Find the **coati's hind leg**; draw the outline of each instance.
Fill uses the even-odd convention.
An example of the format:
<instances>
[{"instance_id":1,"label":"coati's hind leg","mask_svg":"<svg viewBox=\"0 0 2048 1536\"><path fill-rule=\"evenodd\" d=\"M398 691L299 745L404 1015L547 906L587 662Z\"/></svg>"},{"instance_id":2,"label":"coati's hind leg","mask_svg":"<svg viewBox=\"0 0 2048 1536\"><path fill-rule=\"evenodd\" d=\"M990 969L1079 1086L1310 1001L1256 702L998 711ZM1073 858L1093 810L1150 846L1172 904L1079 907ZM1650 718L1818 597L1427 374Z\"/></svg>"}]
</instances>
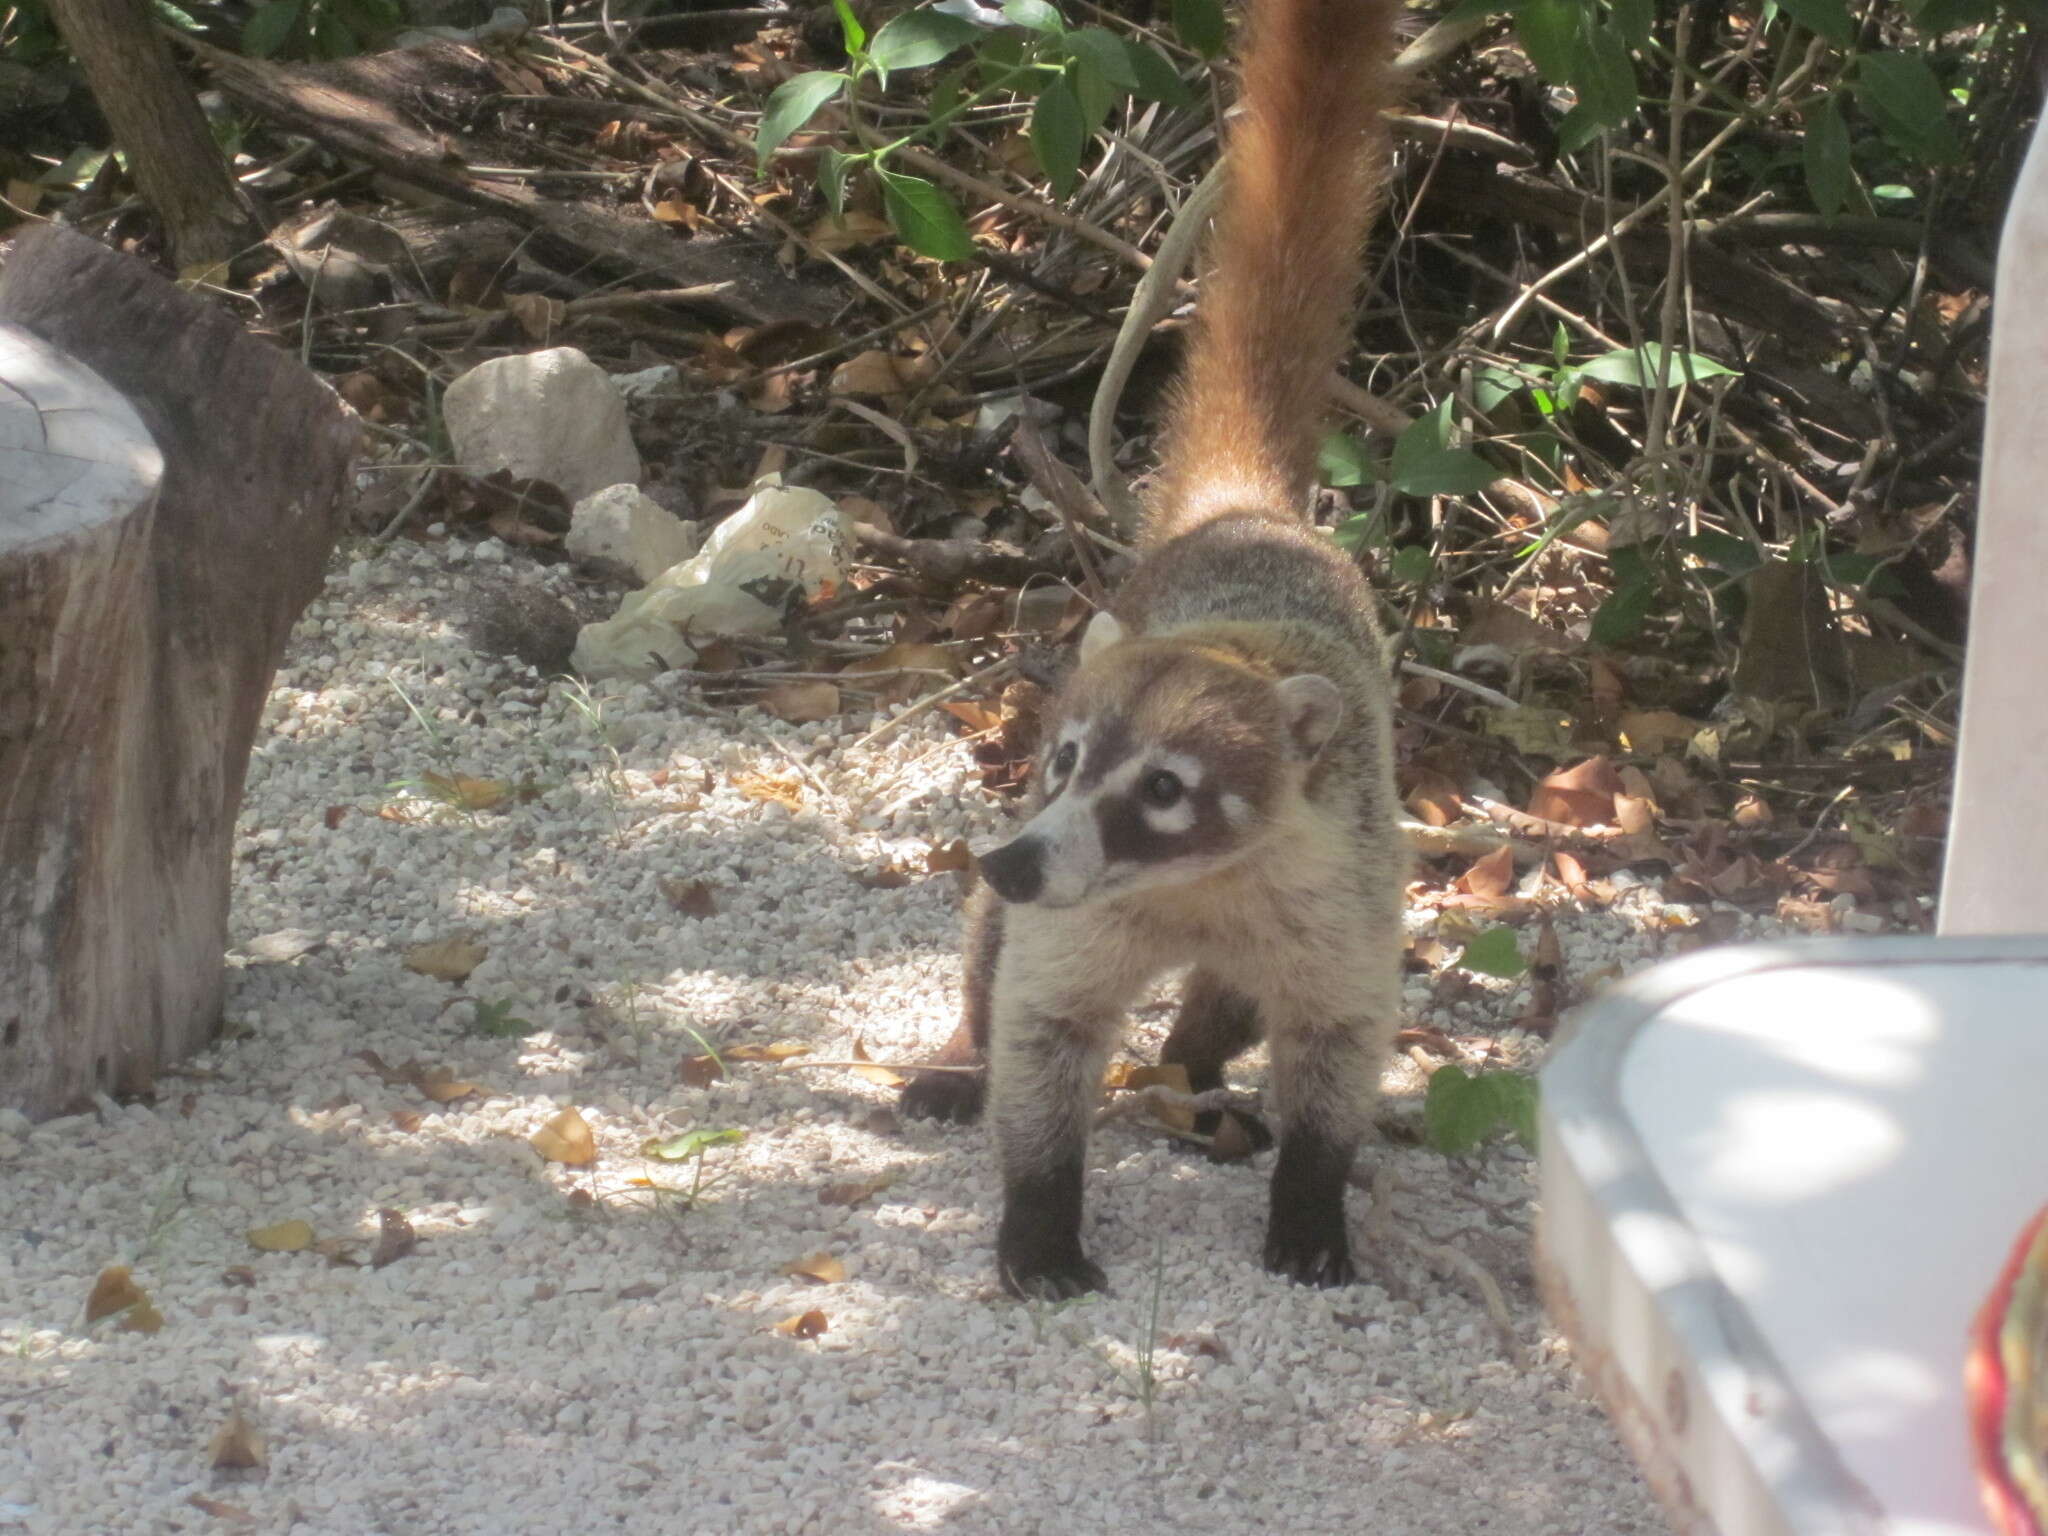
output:
<instances>
[{"instance_id":1,"label":"coati's hind leg","mask_svg":"<svg viewBox=\"0 0 2048 1536\"><path fill-rule=\"evenodd\" d=\"M1227 986L1214 975L1198 968L1187 978L1178 1015L1161 1052L1161 1063L1186 1066L1191 1091L1198 1094L1224 1086L1223 1067L1257 1042L1261 1034L1257 1007L1250 997ZM1273 1145L1273 1136L1261 1119L1245 1110L1205 1110L1195 1117L1195 1131L1214 1138L1226 1113L1237 1121L1252 1152L1263 1151Z\"/></svg>"},{"instance_id":2,"label":"coati's hind leg","mask_svg":"<svg viewBox=\"0 0 2048 1536\"><path fill-rule=\"evenodd\" d=\"M917 1071L899 1094L899 1113L905 1117L971 1122L982 1114L986 1088L986 1069L995 968L1002 941L1003 905L988 887L977 882L966 903L961 1022L929 1065L953 1070Z\"/></svg>"}]
</instances>

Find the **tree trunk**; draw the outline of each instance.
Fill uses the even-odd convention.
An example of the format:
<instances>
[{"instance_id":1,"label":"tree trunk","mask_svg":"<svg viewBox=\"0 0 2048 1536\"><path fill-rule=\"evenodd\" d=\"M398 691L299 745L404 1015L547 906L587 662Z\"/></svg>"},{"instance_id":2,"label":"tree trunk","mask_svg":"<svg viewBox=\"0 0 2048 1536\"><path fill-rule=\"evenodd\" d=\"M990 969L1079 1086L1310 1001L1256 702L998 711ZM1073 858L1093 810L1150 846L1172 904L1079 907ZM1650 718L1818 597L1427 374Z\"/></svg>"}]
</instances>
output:
<instances>
[{"instance_id":1,"label":"tree trunk","mask_svg":"<svg viewBox=\"0 0 2048 1536\"><path fill-rule=\"evenodd\" d=\"M147 0L53 0L53 17L82 70L140 192L164 224L173 257L180 270L221 263L263 236L250 204L231 175L195 97L158 32Z\"/></svg>"},{"instance_id":2,"label":"tree trunk","mask_svg":"<svg viewBox=\"0 0 2048 1536\"><path fill-rule=\"evenodd\" d=\"M340 491L356 432L348 412L289 356L249 338L225 315L165 282L144 264L65 230L45 226L16 240L0 280L0 891L0 1103L38 1117L75 1107L95 1092L148 1092L158 1067L207 1043L220 1021L232 833L254 730L289 627L319 587L341 514Z\"/></svg>"}]
</instances>

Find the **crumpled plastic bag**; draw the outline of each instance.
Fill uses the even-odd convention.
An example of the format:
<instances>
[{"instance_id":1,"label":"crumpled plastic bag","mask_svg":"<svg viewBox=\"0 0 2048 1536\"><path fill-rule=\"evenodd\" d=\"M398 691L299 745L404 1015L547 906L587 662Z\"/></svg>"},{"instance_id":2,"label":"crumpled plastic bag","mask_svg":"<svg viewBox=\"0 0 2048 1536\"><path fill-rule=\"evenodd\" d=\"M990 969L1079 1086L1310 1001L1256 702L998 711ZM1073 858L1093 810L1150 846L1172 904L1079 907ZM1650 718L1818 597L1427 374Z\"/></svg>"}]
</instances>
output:
<instances>
[{"instance_id":1,"label":"crumpled plastic bag","mask_svg":"<svg viewBox=\"0 0 2048 1536\"><path fill-rule=\"evenodd\" d=\"M757 482L747 503L720 523L698 554L660 574L644 588L625 597L613 618L582 628L571 660L575 670L589 678L649 679L662 671L695 665L700 647L720 635L775 634L790 608L826 596L844 580L850 551L849 519L830 499L814 489L786 487L772 474Z\"/></svg>"}]
</instances>

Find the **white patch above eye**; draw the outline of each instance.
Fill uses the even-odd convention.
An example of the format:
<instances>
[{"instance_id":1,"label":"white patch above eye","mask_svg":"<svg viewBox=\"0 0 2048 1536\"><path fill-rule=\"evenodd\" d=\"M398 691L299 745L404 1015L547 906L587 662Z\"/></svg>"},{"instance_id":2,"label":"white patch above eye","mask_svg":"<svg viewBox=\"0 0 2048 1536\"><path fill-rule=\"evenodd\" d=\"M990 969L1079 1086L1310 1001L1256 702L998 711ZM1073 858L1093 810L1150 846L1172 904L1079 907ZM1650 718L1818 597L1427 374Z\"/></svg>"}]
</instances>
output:
<instances>
[{"instance_id":1,"label":"white patch above eye","mask_svg":"<svg viewBox=\"0 0 2048 1536\"><path fill-rule=\"evenodd\" d=\"M1198 817L1194 804L1188 798L1183 798L1170 807L1146 806L1143 811L1144 822L1152 831L1163 834L1177 834L1192 830Z\"/></svg>"},{"instance_id":2,"label":"white patch above eye","mask_svg":"<svg viewBox=\"0 0 2048 1536\"><path fill-rule=\"evenodd\" d=\"M1107 609L1097 611L1082 636L1079 648L1079 659L1084 664L1099 652L1115 644L1124 638L1123 626Z\"/></svg>"},{"instance_id":3,"label":"white patch above eye","mask_svg":"<svg viewBox=\"0 0 2048 1536\"><path fill-rule=\"evenodd\" d=\"M1252 808L1246 798L1233 793L1226 793L1220 797L1219 804L1225 819L1234 825L1243 825L1250 817Z\"/></svg>"},{"instance_id":4,"label":"white patch above eye","mask_svg":"<svg viewBox=\"0 0 2048 1536\"><path fill-rule=\"evenodd\" d=\"M1204 767L1200 761L1186 754L1169 752L1158 755L1151 760L1150 767L1172 773L1189 790L1195 789L1202 781Z\"/></svg>"}]
</instances>

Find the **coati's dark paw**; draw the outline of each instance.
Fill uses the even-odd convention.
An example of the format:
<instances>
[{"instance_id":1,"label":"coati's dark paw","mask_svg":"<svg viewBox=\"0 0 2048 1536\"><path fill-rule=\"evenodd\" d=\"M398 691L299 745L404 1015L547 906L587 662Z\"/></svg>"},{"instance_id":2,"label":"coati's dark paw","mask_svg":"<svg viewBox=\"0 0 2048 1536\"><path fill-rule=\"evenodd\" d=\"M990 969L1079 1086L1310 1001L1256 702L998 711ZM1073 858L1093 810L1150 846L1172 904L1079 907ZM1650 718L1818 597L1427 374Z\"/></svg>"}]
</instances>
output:
<instances>
[{"instance_id":1,"label":"coati's dark paw","mask_svg":"<svg viewBox=\"0 0 2048 1536\"><path fill-rule=\"evenodd\" d=\"M985 1069L970 1071L918 1071L900 1092L898 1111L905 1119L925 1119L969 1123L979 1118L983 1109L986 1081Z\"/></svg>"},{"instance_id":2,"label":"coati's dark paw","mask_svg":"<svg viewBox=\"0 0 2048 1536\"><path fill-rule=\"evenodd\" d=\"M1290 1220L1274 1220L1269 1226L1264 1253L1265 1269L1295 1282L1327 1289L1353 1284L1358 1277L1349 1253L1349 1242L1340 1217L1337 1222Z\"/></svg>"},{"instance_id":3,"label":"coati's dark paw","mask_svg":"<svg viewBox=\"0 0 2048 1536\"><path fill-rule=\"evenodd\" d=\"M1234 1108L1198 1112L1194 1118L1194 1129L1197 1134L1210 1138L1210 1146L1206 1149L1213 1162L1236 1162L1269 1149L1276 1143L1273 1134L1260 1117L1244 1110ZM1226 1126L1226 1120L1235 1124Z\"/></svg>"},{"instance_id":4,"label":"coati's dark paw","mask_svg":"<svg viewBox=\"0 0 2048 1536\"><path fill-rule=\"evenodd\" d=\"M1107 1288L1106 1276L1100 1267L1088 1260L1077 1245L1044 1245L1021 1243L999 1243L997 1257L999 1277L1006 1293L1024 1300L1062 1301Z\"/></svg>"}]
</instances>

